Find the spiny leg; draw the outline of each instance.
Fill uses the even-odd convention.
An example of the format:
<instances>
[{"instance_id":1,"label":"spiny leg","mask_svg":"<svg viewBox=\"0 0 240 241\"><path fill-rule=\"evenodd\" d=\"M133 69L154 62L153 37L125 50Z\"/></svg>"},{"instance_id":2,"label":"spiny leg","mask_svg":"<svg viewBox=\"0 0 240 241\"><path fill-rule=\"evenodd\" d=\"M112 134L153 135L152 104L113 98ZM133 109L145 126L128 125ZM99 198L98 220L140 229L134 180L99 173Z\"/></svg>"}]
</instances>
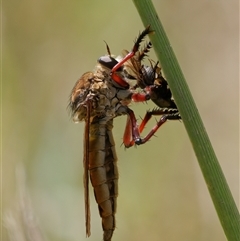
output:
<instances>
[{"instance_id":1,"label":"spiny leg","mask_svg":"<svg viewBox=\"0 0 240 241\"><path fill-rule=\"evenodd\" d=\"M146 143L156 132L160 127L162 125L168 120L177 120L181 119L181 117L177 109L170 109L164 108L166 109L155 109L146 113L145 117L140 125L140 127L138 127L137 121L134 112L130 109L128 109L128 118L125 131L124 133L123 142L126 148L128 148L134 145L135 144L140 145ZM160 119L158 120L156 124L145 137L141 138L140 134L147 123L150 119L152 115L162 115Z\"/></svg>"},{"instance_id":2,"label":"spiny leg","mask_svg":"<svg viewBox=\"0 0 240 241\"><path fill-rule=\"evenodd\" d=\"M147 35L153 32L150 28L150 24L149 26L147 26L145 30L141 33L139 35L136 41L135 42L133 47L131 51L117 64L112 68L111 74L113 79L115 80L115 79L117 75L115 72L128 60L133 57L138 50L139 50L140 44L146 35Z\"/></svg>"},{"instance_id":3,"label":"spiny leg","mask_svg":"<svg viewBox=\"0 0 240 241\"><path fill-rule=\"evenodd\" d=\"M168 120L177 120L181 119L178 109L160 108L156 108L150 111L147 111L139 126L139 129L140 133L142 132L145 126L151 118L153 116L163 115L162 116L166 115Z\"/></svg>"},{"instance_id":4,"label":"spiny leg","mask_svg":"<svg viewBox=\"0 0 240 241\"><path fill-rule=\"evenodd\" d=\"M147 93L133 93L131 97L132 101L135 102L144 102L150 100L150 95Z\"/></svg>"},{"instance_id":5,"label":"spiny leg","mask_svg":"<svg viewBox=\"0 0 240 241\"><path fill-rule=\"evenodd\" d=\"M138 60L141 61L146 57L147 57L149 52L152 47L152 43L149 41L140 52L139 55Z\"/></svg>"}]
</instances>

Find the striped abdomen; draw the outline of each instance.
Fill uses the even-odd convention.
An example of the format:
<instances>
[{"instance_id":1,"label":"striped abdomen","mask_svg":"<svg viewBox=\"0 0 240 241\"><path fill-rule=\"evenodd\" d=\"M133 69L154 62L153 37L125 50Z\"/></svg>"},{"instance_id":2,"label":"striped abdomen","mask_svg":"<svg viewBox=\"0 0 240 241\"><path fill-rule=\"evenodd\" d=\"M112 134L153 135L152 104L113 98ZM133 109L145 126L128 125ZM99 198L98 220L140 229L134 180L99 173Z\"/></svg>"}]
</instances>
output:
<instances>
[{"instance_id":1,"label":"striped abdomen","mask_svg":"<svg viewBox=\"0 0 240 241\"><path fill-rule=\"evenodd\" d=\"M118 195L118 179L117 158L115 149L115 145L112 133L113 124L112 126L112 120L111 120L104 124L101 124L97 121L90 124L89 143L89 170L91 182L94 189L94 193L96 201L98 204L99 212L102 219L102 225L104 233L104 241L110 241L115 227L116 200Z\"/></svg>"}]
</instances>

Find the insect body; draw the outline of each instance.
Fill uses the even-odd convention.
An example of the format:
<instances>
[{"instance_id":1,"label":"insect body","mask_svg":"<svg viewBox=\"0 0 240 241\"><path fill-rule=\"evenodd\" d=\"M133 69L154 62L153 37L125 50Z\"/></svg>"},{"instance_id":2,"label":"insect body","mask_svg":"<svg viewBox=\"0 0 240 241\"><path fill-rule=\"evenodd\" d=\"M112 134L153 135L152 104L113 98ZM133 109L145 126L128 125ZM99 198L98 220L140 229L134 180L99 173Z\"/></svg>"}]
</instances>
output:
<instances>
[{"instance_id":1,"label":"insect body","mask_svg":"<svg viewBox=\"0 0 240 241\"><path fill-rule=\"evenodd\" d=\"M89 177L93 187L95 197L102 220L103 236L103 241L110 241L112 237L116 224L115 218L116 208L116 202L118 194L118 179L117 158L112 131L114 118L121 115L127 115L128 119L123 139L124 145L129 147L135 144L139 145L147 142L167 119L171 119L171 111L167 108L161 112L162 117L157 123L155 127L143 138L139 137L141 132L148 120L143 121L139 128L134 112L128 106L131 101L146 101L150 99L154 100L151 94L151 88L155 91L157 86L155 82L155 75L157 72L157 67L140 66L142 58L139 58L139 47L141 42L146 35L152 32L148 26L137 38L131 52L126 53L124 57L119 61L112 57L108 46L107 45L108 55L100 57L94 71L87 72L80 77L71 92L69 104L73 120L76 122L85 121L84 144L84 172L85 206L86 234L90 237L90 219L89 196ZM130 86L126 80L130 70L135 71L135 78L139 87L145 90L145 93L140 93ZM159 91L156 101L166 100ZM159 110L153 110L150 114L149 120L152 115L159 114ZM159 86L164 88L164 83ZM179 112L175 109L173 113ZM170 97L166 103L172 98Z\"/></svg>"},{"instance_id":2,"label":"insect body","mask_svg":"<svg viewBox=\"0 0 240 241\"><path fill-rule=\"evenodd\" d=\"M129 84L125 81L124 64L128 59L132 58L139 47L140 43L145 36L151 32L150 26L141 33L135 43L132 51L119 62L111 56L108 47L109 56L100 57L94 71L83 74L75 85L71 93L69 106L71 111L74 122L85 121L84 148L84 177L85 197L86 231L87 236L90 236L90 220L89 197L89 176L93 187L95 198L98 205L100 215L102 219L102 225L104 233L103 236L104 241L110 241L115 227L116 200L118 193L118 183L117 157L112 133L113 123L113 119L118 116L127 114L133 120L130 126L133 141L137 144L143 144L138 130L134 113L128 106L135 93L129 88ZM144 101L148 99L144 97Z\"/></svg>"}]
</instances>

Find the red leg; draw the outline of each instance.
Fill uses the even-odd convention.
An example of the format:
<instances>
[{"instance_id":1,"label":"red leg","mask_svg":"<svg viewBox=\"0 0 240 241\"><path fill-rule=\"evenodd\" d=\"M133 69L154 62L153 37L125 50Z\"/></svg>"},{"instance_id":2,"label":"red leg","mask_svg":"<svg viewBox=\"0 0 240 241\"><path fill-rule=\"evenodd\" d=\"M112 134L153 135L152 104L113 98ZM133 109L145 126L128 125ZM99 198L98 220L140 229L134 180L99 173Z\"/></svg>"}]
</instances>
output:
<instances>
[{"instance_id":1,"label":"red leg","mask_svg":"<svg viewBox=\"0 0 240 241\"><path fill-rule=\"evenodd\" d=\"M146 35L154 31L150 30L150 26L146 26L148 27L140 34L135 42L131 52L130 52L119 62L112 68L111 72L111 76L114 81L121 86L125 88L128 88L129 86L126 82L126 81L119 77L115 72L127 61L133 57L138 50L140 46L141 41L143 40Z\"/></svg>"},{"instance_id":2,"label":"red leg","mask_svg":"<svg viewBox=\"0 0 240 241\"><path fill-rule=\"evenodd\" d=\"M139 145L142 144L146 143L156 132L160 127L163 124L168 120L177 120L181 119L181 118L178 112L174 114L169 114L163 115L160 119L147 135L143 138L140 139L142 140L138 143L134 142Z\"/></svg>"},{"instance_id":3,"label":"red leg","mask_svg":"<svg viewBox=\"0 0 240 241\"><path fill-rule=\"evenodd\" d=\"M141 138L140 139L140 135L138 127L136 118L134 112L130 109L128 107L128 116L125 130L123 140L123 142L126 148L128 148L132 146L136 143L137 144Z\"/></svg>"},{"instance_id":4,"label":"red leg","mask_svg":"<svg viewBox=\"0 0 240 241\"><path fill-rule=\"evenodd\" d=\"M137 121L134 112L130 109L128 109L128 118L125 131L124 133L123 142L126 148L128 148L134 145L135 144L140 145L146 143L156 132L160 127L163 124L168 120L177 120L181 119L181 118L177 109L169 109L165 108L167 109L156 109L152 111L147 112L146 116L145 117L140 125L140 127L138 127ZM144 138L141 138L140 135L144 127L150 119L152 115L163 115L160 119L156 124Z\"/></svg>"},{"instance_id":5,"label":"red leg","mask_svg":"<svg viewBox=\"0 0 240 241\"><path fill-rule=\"evenodd\" d=\"M111 74L111 78L120 86L125 89L128 89L129 88L129 84L115 72L112 72Z\"/></svg>"},{"instance_id":6,"label":"red leg","mask_svg":"<svg viewBox=\"0 0 240 241\"><path fill-rule=\"evenodd\" d=\"M146 93L133 93L131 97L132 101L137 102L144 102L150 100L150 95Z\"/></svg>"},{"instance_id":7,"label":"red leg","mask_svg":"<svg viewBox=\"0 0 240 241\"><path fill-rule=\"evenodd\" d=\"M179 116L179 111L176 109L160 108L158 109L154 109L151 111L147 111L144 118L140 124L139 129L140 133L142 132L144 128L147 123L151 118L152 116L163 115L167 115L169 120L177 120L181 119L180 114Z\"/></svg>"},{"instance_id":8,"label":"red leg","mask_svg":"<svg viewBox=\"0 0 240 241\"><path fill-rule=\"evenodd\" d=\"M126 148L128 148L134 145L135 141L134 143L132 132L132 123L130 118L128 115L127 120L127 121L124 133L123 139L123 143Z\"/></svg>"}]
</instances>

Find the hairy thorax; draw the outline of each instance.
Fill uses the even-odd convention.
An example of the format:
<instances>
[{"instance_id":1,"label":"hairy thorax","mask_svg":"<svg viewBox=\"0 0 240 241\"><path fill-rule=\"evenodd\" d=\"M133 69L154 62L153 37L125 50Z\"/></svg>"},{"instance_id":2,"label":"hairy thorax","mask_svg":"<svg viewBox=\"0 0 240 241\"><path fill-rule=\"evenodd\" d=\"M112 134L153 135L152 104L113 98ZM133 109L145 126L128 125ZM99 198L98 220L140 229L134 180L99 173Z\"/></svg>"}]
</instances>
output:
<instances>
[{"instance_id":1,"label":"hairy thorax","mask_svg":"<svg viewBox=\"0 0 240 241\"><path fill-rule=\"evenodd\" d=\"M111 78L111 73L109 69L105 68L101 64L97 64L94 72L87 72L81 76L73 88L71 96L70 105L73 115L73 120L76 122L86 120L87 116L87 108L90 108L90 117L91 121L96 117L104 122L108 121L119 115L126 114L126 106L131 102L131 98L132 92L128 89L123 89L114 82ZM122 73L118 72L118 73L123 79Z\"/></svg>"}]
</instances>

